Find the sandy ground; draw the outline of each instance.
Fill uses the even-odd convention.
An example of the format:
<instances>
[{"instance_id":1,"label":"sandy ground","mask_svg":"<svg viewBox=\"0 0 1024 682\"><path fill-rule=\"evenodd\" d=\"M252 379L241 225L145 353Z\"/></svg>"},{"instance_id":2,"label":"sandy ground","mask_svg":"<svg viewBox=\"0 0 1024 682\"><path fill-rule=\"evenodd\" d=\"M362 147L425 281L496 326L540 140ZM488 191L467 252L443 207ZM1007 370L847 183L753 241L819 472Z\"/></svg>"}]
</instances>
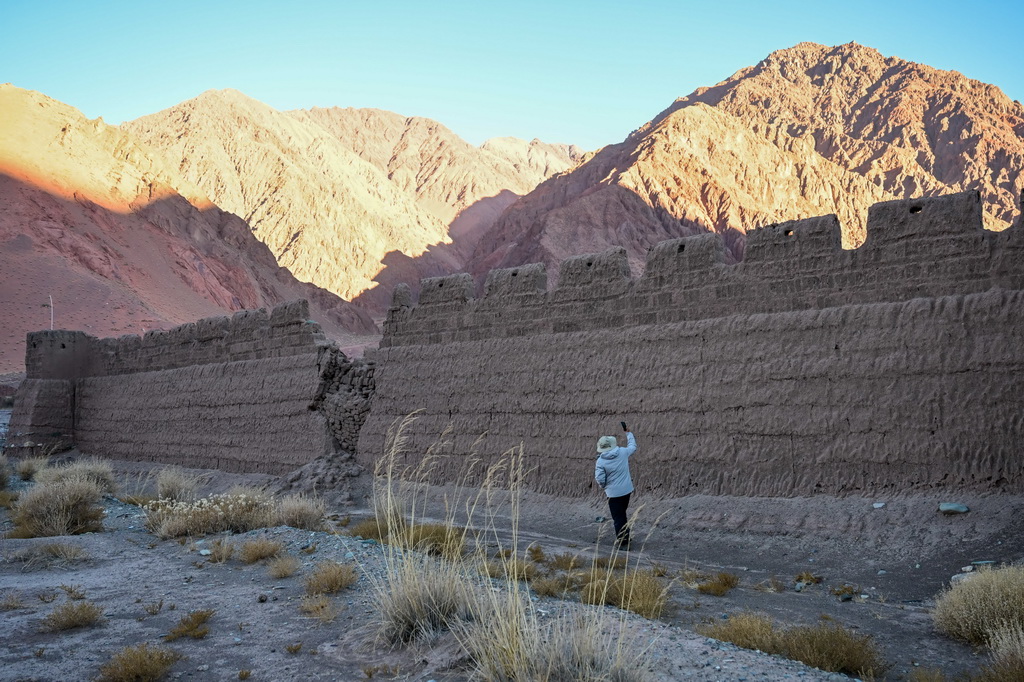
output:
<instances>
[{"instance_id":1,"label":"sandy ground","mask_svg":"<svg viewBox=\"0 0 1024 682\"><path fill-rule=\"evenodd\" d=\"M118 648L143 642L154 644L189 610L215 608L207 638L166 644L187 657L173 666L170 679L228 680L249 669L254 680L364 680L379 665L375 679L456 681L470 679L467 663L451 637L394 650L375 642L375 579L384 573L382 547L347 536L343 530L315 533L283 527L254 531L237 538L272 536L303 562L297 576L273 580L263 564L211 563L202 553L213 538L193 542L161 541L144 530L141 510L108 497L103 532L60 539L83 548L90 558L82 562L49 564L19 561L19 554L51 539L0 540L0 601L16 593L24 606L0 612L0 680L90 680ZM761 611L788 625L816 623L824 616L875 639L892 668L886 679L903 679L916 667L939 667L951 674L978 668L984 657L935 633L927 610L936 591L969 560L1014 561L1024 556L1012 518L1020 518L1020 499L992 498L969 499L972 512L961 517L937 516L931 499L890 500L879 510L868 500L742 500L686 498L638 509L638 537L650 536L630 560L642 566L661 564L672 574L683 568L712 572L724 569L741 577L741 585L723 597L706 596L678 583L671 588L671 609L659 622L627 617L635 646L649 647L650 680L839 680L848 678L702 637L693 632L694 625L743 611ZM606 509L602 499L566 501L526 493L521 515L523 543L536 542L548 553L608 554ZM323 624L298 612L304 577L315 562L328 558L356 563L361 576L356 585L333 599L341 613L333 623ZM78 587L105 612L99 626L59 633L42 632L41 619L67 599L61 585ZM545 619L582 605L544 597L536 602ZM234 482L271 482L265 477L238 477L217 473L208 490L222 490ZM823 583L795 592L793 577L805 569L823 577ZM854 600L842 603L830 590L845 583L858 587ZM758 588L774 576L786 587L780 594ZM357 505L334 515L364 516L369 508ZM140 475L143 466L120 462L131 477ZM776 517L797 518L803 523L778 527ZM438 511L446 490L429 491ZM8 511L0 511L0 531L9 529ZM725 514L728 507L733 527L710 517ZM286 648L302 643L295 655Z\"/></svg>"}]
</instances>

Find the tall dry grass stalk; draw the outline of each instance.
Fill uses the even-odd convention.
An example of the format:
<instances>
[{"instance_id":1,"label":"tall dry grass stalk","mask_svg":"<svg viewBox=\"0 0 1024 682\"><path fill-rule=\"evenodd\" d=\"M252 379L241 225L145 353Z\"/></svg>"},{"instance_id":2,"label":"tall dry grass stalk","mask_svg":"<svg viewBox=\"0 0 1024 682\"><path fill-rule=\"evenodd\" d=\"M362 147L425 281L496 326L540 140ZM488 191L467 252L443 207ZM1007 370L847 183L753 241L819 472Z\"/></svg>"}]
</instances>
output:
<instances>
[{"instance_id":1,"label":"tall dry grass stalk","mask_svg":"<svg viewBox=\"0 0 1024 682\"><path fill-rule=\"evenodd\" d=\"M624 682L642 681L646 648L636 646L625 633L625 613L619 620L609 619L599 609L584 607L581 614L554 622L542 622L523 577L525 562L520 551L520 508L528 471L522 447L509 450L481 472L474 469L480 462L471 456L452 492L444 498L446 517L440 529L415 530L423 526L427 474L436 462L438 447L428 451L417 466L402 470L397 466L406 443L404 433L416 415L397 421L389 431L385 451L377 463L374 502L377 532L386 539L384 577L374 581L380 617L379 634L388 643L403 644L450 629L472 658L478 673L487 680L582 680L617 680ZM483 480L478 490L470 495L467 481ZM481 567L487 567L497 578L489 581L481 576ZM494 561L488 557L488 544L500 548ZM433 545L425 544L424 537L436 538Z\"/></svg>"},{"instance_id":2,"label":"tall dry grass stalk","mask_svg":"<svg viewBox=\"0 0 1024 682\"><path fill-rule=\"evenodd\" d=\"M163 469L156 475L156 490L158 499L180 502L190 502L196 499L198 488L203 479L201 476L187 472L178 466L171 466Z\"/></svg>"}]
</instances>

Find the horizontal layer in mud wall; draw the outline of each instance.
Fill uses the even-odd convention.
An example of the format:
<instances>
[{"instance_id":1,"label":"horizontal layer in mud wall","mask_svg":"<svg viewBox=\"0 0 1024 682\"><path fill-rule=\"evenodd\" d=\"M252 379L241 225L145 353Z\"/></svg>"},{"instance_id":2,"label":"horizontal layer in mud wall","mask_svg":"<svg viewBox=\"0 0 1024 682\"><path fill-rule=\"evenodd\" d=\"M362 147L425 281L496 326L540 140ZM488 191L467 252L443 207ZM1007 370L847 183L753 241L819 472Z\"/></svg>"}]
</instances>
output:
<instances>
[{"instance_id":1,"label":"horizontal layer in mud wall","mask_svg":"<svg viewBox=\"0 0 1024 682\"><path fill-rule=\"evenodd\" d=\"M81 451L121 459L159 462L234 472L284 473L307 463L313 458L333 451L323 415L310 409L320 382L316 353L279 358L192 366L170 370L85 378L77 381L76 443Z\"/></svg>"},{"instance_id":2,"label":"horizontal layer in mud wall","mask_svg":"<svg viewBox=\"0 0 1024 682\"><path fill-rule=\"evenodd\" d=\"M435 450L444 456L432 470L436 481L456 480L473 453L489 458L522 443L533 471L530 487L551 494L580 496L590 493L597 437L621 432L618 421L627 420L640 445L632 464L637 488L667 497L695 493L762 496L895 492L927 489L1024 491L1020 450L1024 430L1024 291L994 290L982 293L769 314L740 315L658 325L381 348L373 407L360 436L359 459L367 467L384 451L386 430L397 418L421 410L407 431L406 460L414 464L451 424L453 437Z\"/></svg>"}]
</instances>

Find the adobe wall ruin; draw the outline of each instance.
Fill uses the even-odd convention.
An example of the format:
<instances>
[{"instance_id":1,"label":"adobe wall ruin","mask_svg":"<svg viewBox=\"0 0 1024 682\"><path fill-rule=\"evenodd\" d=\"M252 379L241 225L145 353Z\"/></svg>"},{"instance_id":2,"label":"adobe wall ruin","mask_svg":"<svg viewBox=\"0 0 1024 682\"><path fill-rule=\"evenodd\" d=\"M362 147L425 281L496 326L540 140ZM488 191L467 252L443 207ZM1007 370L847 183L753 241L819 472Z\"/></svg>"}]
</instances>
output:
<instances>
[{"instance_id":1,"label":"adobe wall ruin","mask_svg":"<svg viewBox=\"0 0 1024 682\"><path fill-rule=\"evenodd\" d=\"M325 337L319 325L310 321L307 301L298 301L274 307L269 313L264 309L240 311L231 317L212 317L164 331L104 339L73 331L42 331L28 334L26 360L27 376L16 396L7 445L14 454L55 446L74 446L87 454L130 460L160 462L228 471L280 474L339 451L354 452L358 433L367 413L373 389L374 364L348 358Z\"/></svg>"},{"instance_id":2,"label":"adobe wall ruin","mask_svg":"<svg viewBox=\"0 0 1024 682\"><path fill-rule=\"evenodd\" d=\"M599 435L619 433L620 418L634 427L640 447L633 466L637 487L667 497L693 493L766 496L897 492L929 489L1024 492L1024 226L1019 223L1000 234L983 230L980 195L970 192L942 197L881 203L869 209L867 241L856 251L841 250L838 219L828 216L764 227L749 233L744 263L725 265L721 240L712 234L665 242L650 249L644 275L632 280L623 249L571 258L561 264L558 287L547 290L545 268L540 264L490 272L482 298L473 299L473 280L466 274L424 280L416 305L407 286L396 289L379 352L373 406L359 438L358 459L367 467L384 448L386 431L396 418L422 410L406 434L411 460L435 442L448 424L454 427L434 480L455 480L471 453L491 455L522 443L534 468L531 487L550 494L580 496L590 491L595 442ZM485 433L484 452L475 442Z\"/></svg>"}]
</instances>

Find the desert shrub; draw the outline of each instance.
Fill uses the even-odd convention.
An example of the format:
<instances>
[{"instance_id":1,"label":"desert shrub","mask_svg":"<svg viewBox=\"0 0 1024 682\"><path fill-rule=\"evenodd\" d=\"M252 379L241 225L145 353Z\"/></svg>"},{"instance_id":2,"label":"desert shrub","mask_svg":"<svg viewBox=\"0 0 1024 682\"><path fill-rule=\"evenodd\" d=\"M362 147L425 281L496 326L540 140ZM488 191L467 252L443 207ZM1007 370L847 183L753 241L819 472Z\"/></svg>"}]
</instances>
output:
<instances>
[{"instance_id":1,"label":"desert shrub","mask_svg":"<svg viewBox=\"0 0 1024 682\"><path fill-rule=\"evenodd\" d=\"M21 593L17 591L11 591L6 593L4 597L0 602L0 611L18 610L25 606Z\"/></svg>"},{"instance_id":2,"label":"desert shrub","mask_svg":"<svg viewBox=\"0 0 1024 682\"><path fill-rule=\"evenodd\" d=\"M548 565L553 569L558 570L570 571L582 566L582 561L579 555L564 553L551 556L548 561Z\"/></svg>"},{"instance_id":3,"label":"desert shrub","mask_svg":"<svg viewBox=\"0 0 1024 682\"><path fill-rule=\"evenodd\" d=\"M108 462L95 458L90 458L76 461L65 465L40 468L33 477L36 483L44 485L73 480L84 480L92 482L104 493L111 494L116 491L117 486L113 470Z\"/></svg>"},{"instance_id":4,"label":"desert shrub","mask_svg":"<svg viewBox=\"0 0 1024 682\"><path fill-rule=\"evenodd\" d=\"M70 479L46 485L38 485L21 496L15 506L12 519L15 526L9 537L26 538L71 535L102 530L103 509L99 505L101 491L94 482L78 479Z\"/></svg>"},{"instance_id":5,"label":"desert shrub","mask_svg":"<svg viewBox=\"0 0 1024 682\"><path fill-rule=\"evenodd\" d=\"M915 668L908 673L907 682L949 682L947 677L939 668Z\"/></svg>"},{"instance_id":6,"label":"desert shrub","mask_svg":"<svg viewBox=\"0 0 1024 682\"><path fill-rule=\"evenodd\" d=\"M157 498L177 502L190 502L196 499L196 493L201 482L201 476L191 474L176 466L172 466L162 469L157 475L156 482Z\"/></svg>"},{"instance_id":7,"label":"desert shrub","mask_svg":"<svg viewBox=\"0 0 1024 682\"><path fill-rule=\"evenodd\" d=\"M330 598L323 594L316 594L302 597L299 608L300 612L318 620L322 623L329 623L334 621L338 616L340 611L338 607L332 602Z\"/></svg>"},{"instance_id":8,"label":"desert shrub","mask_svg":"<svg viewBox=\"0 0 1024 682\"><path fill-rule=\"evenodd\" d=\"M741 647L757 649L765 653L781 655L825 671L845 673L870 678L880 677L889 667L880 656L870 635L856 635L838 624L824 623L812 626L799 626L781 630L775 627L771 620L761 614L736 614L727 620L709 625L698 626L697 630L700 634L736 644Z\"/></svg>"},{"instance_id":9,"label":"desert shrub","mask_svg":"<svg viewBox=\"0 0 1024 682\"><path fill-rule=\"evenodd\" d=\"M281 542L264 538L252 540L243 543L239 549L239 558L243 563L250 564L263 560L279 556L285 547Z\"/></svg>"},{"instance_id":10,"label":"desert shrub","mask_svg":"<svg viewBox=\"0 0 1024 682\"><path fill-rule=\"evenodd\" d=\"M268 563L268 574L273 578L280 579L292 576L299 570L300 562L296 557L289 555L276 557Z\"/></svg>"},{"instance_id":11,"label":"desert shrub","mask_svg":"<svg viewBox=\"0 0 1024 682\"><path fill-rule=\"evenodd\" d=\"M498 560L483 562L481 569L482 573L492 578L507 578L513 580L526 581L530 580L538 575L538 570L535 564L526 561L515 557L509 557Z\"/></svg>"},{"instance_id":12,"label":"desert shrub","mask_svg":"<svg viewBox=\"0 0 1024 682\"><path fill-rule=\"evenodd\" d=\"M6 456L0 453L0 490L5 490L9 484L9 479L12 474L12 469Z\"/></svg>"},{"instance_id":13,"label":"desert shrub","mask_svg":"<svg viewBox=\"0 0 1024 682\"><path fill-rule=\"evenodd\" d=\"M42 622L43 629L52 632L61 631L93 625L100 621L102 614L102 609L93 603L86 601L68 601L55 608Z\"/></svg>"},{"instance_id":14,"label":"desert shrub","mask_svg":"<svg viewBox=\"0 0 1024 682\"><path fill-rule=\"evenodd\" d=\"M32 480L39 471L48 467L51 458L45 457L32 457L19 460L16 466L16 472L19 478L24 481Z\"/></svg>"},{"instance_id":15,"label":"desert shrub","mask_svg":"<svg viewBox=\"0 0 1024 682\"><path fill-rule=\"evenodd\" d=\"M8 561L26 564L23 570L27 571L33 569L63 565L87 560L88 556L84 549L77 545L66 543L55 543L51 542L32 546L24 549L10 556Z\"/></svg>"},{"instance_id":16,"label":"desert shrub","mask_svg":"<svg viewBox=\"0 0 1024 682\"><path fill-rule=\"evenodd\" d=\"M626 569L628 562L626 557L622 555L616 555L611 557L598 557L593 560L592 566L599 569L605 569L609 568L614 569Z\"/></svg>"},{"instance_id":17,"label":"desert shrub","mask_svg":"<svg viewBox=\"0 0 1024 682\"><path fill-rule=\"evenodd\" d=\"M333 594L354 585L358 579L358 575L353 564L345 564L333 561L324 561L317 564L305 581L305 587L307 594L313 595L320 594Z\"/></svg>"},{"instance_id":18,"label":"desert shrub","mask_svg":"<svg viewBox=\"0 0 1024 682\"><path fill-rule=\"evenodd\" d=\"M162 538L196 536L226 531L239 533L269 526L273 516L274 508L272 499L264 493L251 491L216 495L195 501L158 500L145 506L147 529Z\"/></svg>"},{"instance_id":19,"label":"desert shrub","mask_svg":"<svg viewBox=\"0 0 1024 682\"><path fill-rule=\"evenodd\" d=\"M995 629L1004 629L1014 626L1024 626L1024 566L1008 566L994 569L982 569L974 576L954 585L937 597L933 617L936 627L947 635L977 645L988 644Z\"/></svg>"},{"instance_id":20,"label":"desert shrub","mask_svg":"<svg viewBox=\"0 0 1024 682\"><path fill-rule=\"evenodd\" d=\"M286 496L277 503L276 525L284 525L296 528L315 531L323 529L326 510L324 501L299 494Z\"/></svg>"},{"instance_id":21,"label":"desert shrub","mask_svg":"<svg viewBox=\"0 0 1024 682\"><path fill-rule=\"evenodd\" d=\"M711 578L697 585L697 589L700 593L716 596L723 596L739 584L740 580L738 576L725 572L720 572Z\"/></svg>"},{"instance_id":22,"label":"desert shrub","mask_svg":"<svg viewBox=\"0 0 1024 682\"><path fill-rule=\"evenodd\" d=\"M18 500L19 496L17 492L6 490L0 490L0 508L11 509L14 507L14 503Z\"/></svg>"},{"instance_id":23,"label":"desert shrub","mask_svg":"<svg viewBox=\"0 0 1024 682\"><path fill-rule=\"evenodd\" d=\"M213 541L210 546L210 551L209 560L214 563L224 563L231 559L235 550L235 545L229 541L220 538Z\"/></svg>"},{"instance_id":24,"label":"desert shrub","mask_svg":"<svg viewBox=\"0 0 1024 682\"><path fill-rule=\"evenodd\" d=\"M401 546L410 548L451 559L455 559L461 556L465 547L465 529L448 524L432 523L405 524L402 531L404 536L401 540Z\"/></svg>"},{"instance_id":25,"label":"desert shrub","mask_svg":"<svg viewBox=\"0 0 1024 682\"><path fill-rule=\"evenodd\" d=\"M209 633L209 629L206 624L214 614L216 610L210 609L193 611L181 618L177 624L172 628L168 634L164 636L164 641L172 641L184 637L189 637L193 639L202 639Z\"/></svg>"},{"instance_id":26,"label":"desert shrub","mask_svg":"<svg viewBox=\"0 0 1024 682\"><path fill-rule=\"evenodd\" d=\"M472 580L461 565L424 555L406 553L387 562L385 567L386 577L374 584L377 599L378 631L382 639L391 644L407 643L451 628L453 624L470 619L472 612Z\"/></svg>"},{"instance_id":27,"label":"desert shrub","mask_svg":"<svg viewBox=\"0 0 1024 682\"><path fill-rule=\"evenodd\" d=\"M667 603L668 588L663 586L651 570L641 570L637 569L618 573L596 570L591 572L586 583L581 589L581 601L591 604L605 604L632 611L646 618L657 618L662 614Z\"/></svg>"},{"instance_id":28,"label":"desert shrub","mask_svg":"<svg viewBox=\"0 0 1024 682\"><path fill-rule=\"evenodd\" d=\"M530 588L539 596L555 597L558 598L563 597L569 590L569 582L567 577L561 577L554 576L550 577L536 577L530 581Z\"/></svg>"},{"instance_id":29,"label":"desert shrub","mask_svg":"<svg viewBox=\"0 0 1024 682\"><path fill-rule=\"evenodd\" d=\"M527 549L527 554L530 560L536 563L546 563L547 558L542 546L535 544L531 544Z\"/></svg>"},{"instance_id":30,"label":"desert shrub","mask_svg":"<svg viewBox=\"0 0 1024 682\"><path fill-rule=\"evenodd\" d=\"M505 592L484 608L494 611L478 613L471 623L459 630L459 636L468 652L481 679L505 682L531 682L536 680L575 682L640 682L645 679L642 666L637 665L637 649L621 641L624 630L622 621L608 618L597 612L591 612L579 617L561 617L548 622L537 621L535 611L518 594Z\"/></svg>"},{"instance_id":31,"label":"desert shrub","mask_svg":"<svg viewBox=\"0 0 1024 682\"><path fill-rule=\"evenodd\" d=\"M165 676L175 662L181 659L182 655L172 650L143 643L137 646L123 648L105 665L100 669L100 682L155 682Z\"/></svg>"},{"instance_id":32,"label":"desert shrub","mask_svg":"<svg viewBox=\"0 0 1024 682\"><path fill-rule=\"evenodd\" d=\"M355 537L359 537L381 541L387 536L387 528L380 523L376 517L371 517L350 524L347 528L348 533Z\"/></svg>"}]
</instances>

